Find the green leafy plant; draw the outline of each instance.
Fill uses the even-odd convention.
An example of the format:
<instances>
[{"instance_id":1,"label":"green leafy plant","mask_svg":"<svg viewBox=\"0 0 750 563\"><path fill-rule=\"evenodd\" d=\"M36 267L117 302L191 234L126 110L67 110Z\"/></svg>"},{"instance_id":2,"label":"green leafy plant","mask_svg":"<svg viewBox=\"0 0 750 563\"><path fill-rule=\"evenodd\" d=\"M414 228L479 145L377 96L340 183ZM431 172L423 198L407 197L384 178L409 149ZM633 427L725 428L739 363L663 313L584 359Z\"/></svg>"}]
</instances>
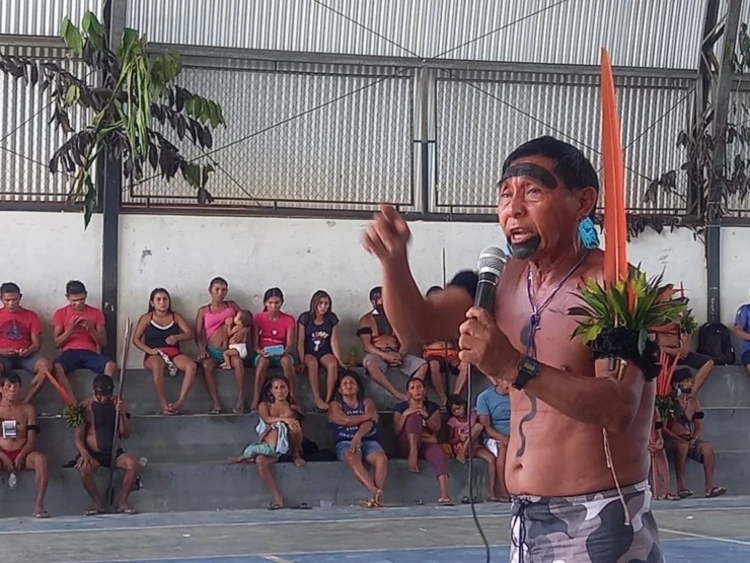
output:
<instances>
[{"instance_id":1,"label":"green leafy plant","mask_svg":"<svg viewBox=\"0 0 750 563\"><path fill-rule=\"evenodd\" d=\"M85 12L79 29L67 17L62 21L61 34L71 58L81 59L88 69L87 76L98 77L98 84L93 85L54 62L0 54L0 71L39 89L41 94L48 93L54 106L51 122L69 136L50 158L49 168L52 173L63 171L75 177L69 193L69 201L83 203L85 226L88 226L97 199L91 170L100 155L121 160L125 177L141 181L147 166L169 181L180 173L195 190L198 203L207 204L214 200L206 188L209 175L214 169L210 164L203 166L189 162L174 143L190 142L201 150L213 147L212 130L225 123L221 106L214 101L196 94L175 84L182 69L179 54L171 52L158 56L148 56L146 36L133 29L125 28L117 52L110 49L106 31L93 13ZM76 106L84 109L90 121L77 132L71 125L70 112ZM164 130L173 132L169 141Z\"/></svg>"},{"instance_id":2,"label":"green leafy plant","mask_svg":"<svg viewBox=\"0 0 750 563\"><path fill-rule=\"evenodd\" d=\"M669 395L658 395L655 400L655 407L665 425L670 418L674 417L676 410L676 406L675 399Z\"/></svg>"},{"instance_id":3,"label":"green leafy plant","mask_svg":"<svg viewBox=\"0 0 750 563\"><path fill-rule=\"evenodd\" d=\"M698 328L698 324L693 314L692 309L686 307L686 308L680 316L679 319L679 326L680 330L683 334L690 335Z\"/></svg>"},{"instance_id":4,"label":"green leafy plant","mask_svg":"<svg viewBox=\"0 0 750 563\"><path fill-rule=\"evenodd\" d=\"M69 427L76 428L85 424L86 422L86 412L84 407L80 404L67 405L63 410L62 415Z\"/></svg>"},{"instance_id":5,"label":"green leafy plant","mask_svg":"<svg viewBox=\"0 0 750 563\"><path fill-rule=\"evenodd\" d=\"M614 329L623 329L631 333L636 333L638 353L643 353L650 330L676 321L685 310L687 299L676 296L677 292L672 285L662 285L663 275L649 278L638 267L630 270L627 279L613 284L600 285L594 277L587 280L582 290L576 293L584 305L571 308L568 313L573 316L582 317L571 338L580 336L585 344L590 344Z\"/></svg>"}]
</instances>

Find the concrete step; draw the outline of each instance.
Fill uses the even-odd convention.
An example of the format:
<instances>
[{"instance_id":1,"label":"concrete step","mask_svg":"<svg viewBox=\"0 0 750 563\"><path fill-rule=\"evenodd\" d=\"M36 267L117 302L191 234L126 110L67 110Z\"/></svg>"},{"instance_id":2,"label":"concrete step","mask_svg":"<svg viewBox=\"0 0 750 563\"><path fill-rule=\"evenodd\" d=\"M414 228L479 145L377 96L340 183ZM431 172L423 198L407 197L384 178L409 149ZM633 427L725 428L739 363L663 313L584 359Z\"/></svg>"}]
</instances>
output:
<instances>
[{"instance_id":1,"label":"concrete step","mask_svg":"<svg viewBox=\"0 0 750 563\"><path fill-rule=\"evenodd\" d=\"M750 407L750 376L742 365L734 366L715 366L706 382L699 392L698 396L704 407Z\"/></svg>"},{"instance_id":2,"label":"concrete step","mask_svg":"<svg viewBox=\"0 0 750 563\"><path fill-rule=\"evenodd\" d=\"M741 451L750 451L750 407L728 408L704 408L705 416L703 420L703 431L701 437L712 442L716 450Z\"/></svg>"},{"instance_id":3,"label":"concrete step","mask_svg":"<svg viewBox=\"0 0 750 563\"><path fill-rule=\"evenodd\" d=\"M716 457L715 484L727 488L727 495L733 496L750 494L750 450L743 451L716 451ZM703 496L705 492L705 482L703 466L689 459L686 470L686 485L698 496ZM674 472L672 469L672 488L675 489L675 481Z\"/></svg>"},{"instance_id":4,"label":"concrete step","mask_svg":"<svg viewBox=\"0 0 750 563\"><path fill-rule=\"evenodd\" d=\"M132 413L140 415L159 414L161 410L153 389L152 377L149 371L141 369L127 371L125 395L126 400ZM212 406L200 369L195 383L182 409L190 414L201 414L208 413ZM221 403L227 412L235 405L237 395L233 372L220 369L217 373L217 385ZM45 385L33 403L38 413L59 413L63 407L61 401L51 385ZM374 400L380 410L392 410L396 400L368 377L363 377L366 395ZM76 396L79 400L91 394L91 383L94 373L81 369L71 374L70 379ZM307 376L297 376L298 399L304 412L313 412L314 406ZM175 378L165 378L165 387L168 400L174 400L178 397L183 376L180 372ZM390 381L398 388L404 388L406 378L398 371L390 370L387 375ZM474 397L488 385L486 379L481 376L474 376L472 393ZM252 398L253 370L248 369L246 373L246 399L248 407ZM24 372L20 372L24 386L28 386L31 376ZM437 399L434 389L428 384L428 396L433 400ZM452 390L455 379L452 375L449 384ZM326 387L321 387L324 394Z\"/></svg>"},{"instance_id":5,"label":"concrete step","mask_svg":"<svg viewBox=\"0 0 750 563\"><path fill-rule=\"evenodd\" d=\"M144 488L132 494L131 501L141 512L244 509L266 507L271 498L252 464L232 465L219 462L198 463L149 463L140 470ZM273 474L289 506L304 502L311 506L319 506L321 501L328 501L336 505L352 505L369 498L367 490L358 483L345 465L340 462L310 462L300 468L291 463L278 463L273 466ZM389 464L389 474L384 488L386 505L408 505L417 500L427 503L435 503L439 495L437 483L430 467L422 461L419 474L410 473L404 460L391 460ZM82 514L90 505L90 500L81 486L78 471L74 469L51 468L45 507L54 516ZM7 487L7 474L0 474L0 517L31 515L33 508L34 486L31 472L18 475L18 487L12 491ZM468 495L468 466L452 461L449 462L451 495L454 502L459 502L464 495ZM474 493L482 498L486 496L486 465L480 460L475 460ZM101 495L106 490L108 472L100 469L96 476ZM119 493L120 472L115 473L116 493Z\"/></svg>"},{"instance_id":6,"label":"concrete step","mask_svg":"<svg viewBox=\"0 0 750 563\"><path fill-rule=\"evenodd\" d=\"M223 461L230 455L239 455L245 447L256 439L255 427L258 422L258 415L253 414L239 415L230 415L146 416L135 416L131 418L132 433L125 445L126 450L139 458L144 457L153 462ZM39 418L41 431L38 442L38 448L46 454L51 465L62 465L75 457L76 453L73 443L74 432L62 418ZM332 433L325 414L315 413L304 416L303 431L305 437L313 441L322 449L333 449ZM392 413L382 413L378 425L381 444L391 458L396 455L396 441L392 429Z\"/></svg>"}]
</instances>

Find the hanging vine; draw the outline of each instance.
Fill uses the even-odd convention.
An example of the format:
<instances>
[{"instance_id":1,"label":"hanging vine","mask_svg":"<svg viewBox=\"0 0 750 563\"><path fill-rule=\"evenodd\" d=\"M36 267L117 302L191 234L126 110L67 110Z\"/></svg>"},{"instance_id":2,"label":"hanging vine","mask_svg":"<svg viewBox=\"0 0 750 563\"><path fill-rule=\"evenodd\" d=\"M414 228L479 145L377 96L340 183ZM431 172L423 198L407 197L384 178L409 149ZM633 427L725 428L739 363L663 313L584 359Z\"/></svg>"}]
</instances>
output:
<instances>
[{"instance_id":1,"label":"hanging vine","mask_svg":"<svg viewBox=\"0 0 750 563\"><path fill-rule=\"evenodd\" d=\"M659 233L666 229L688 228L698 234L708 222L727 215L727 205L730 200L745 202L750 191L750 95L743 95L738 86L729 101L727 126L719 133L726 148L726 158L723 166L716 166L717 142L714 131L715 99L711 99L704 110L697 116L692 125L679 133L676 143L684 152L685 158L679 169L670 170L651 180L644 198L646 203L655 201L660 192L677 193L680 179L684 180L690 191L685 212L678 215L661 216L655 215L630 215L629 220L629 231L631 236L637 236L648 227ZM743 23L739 28L734 57L730 62L733 73L742 77L750 68L750 37L747 24ZM721 33L721 29L716 29L705 41L702 50L704 61L709 71L712 87L718 83L719 64L713 53L713 48ZM720 194L719 206L708 205L710 191L714 182Z\"/></svg>"}]
</instances>

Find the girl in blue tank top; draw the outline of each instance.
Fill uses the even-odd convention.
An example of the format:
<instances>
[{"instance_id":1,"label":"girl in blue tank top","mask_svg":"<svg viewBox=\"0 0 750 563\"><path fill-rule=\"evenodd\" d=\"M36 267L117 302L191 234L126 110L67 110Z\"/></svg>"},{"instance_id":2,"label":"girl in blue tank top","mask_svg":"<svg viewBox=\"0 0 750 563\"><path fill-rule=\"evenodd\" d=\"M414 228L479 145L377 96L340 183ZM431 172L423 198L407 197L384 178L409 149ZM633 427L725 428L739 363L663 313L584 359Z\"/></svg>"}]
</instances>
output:
<instances>
[{"instance_id":1,"label":"girl in blue tank top","mask_svg":"<svg viewBox=\"0 0 750 563\"><path fill-rule=\"evenodd\" d=\"M351 371L341 371L336 385L337 393L328 410L328 419L332 427L334 443L337 457L349 467L359 482L369 490L373 497L363 505L369 508L382 507L383 485L386 479L388 460L385 453L379 443L377 430L378 414L374 401L364 397L363 388L358 375ZM374 469L374 477L370 475L363 462Z\"/></svg>"}]
</instances>

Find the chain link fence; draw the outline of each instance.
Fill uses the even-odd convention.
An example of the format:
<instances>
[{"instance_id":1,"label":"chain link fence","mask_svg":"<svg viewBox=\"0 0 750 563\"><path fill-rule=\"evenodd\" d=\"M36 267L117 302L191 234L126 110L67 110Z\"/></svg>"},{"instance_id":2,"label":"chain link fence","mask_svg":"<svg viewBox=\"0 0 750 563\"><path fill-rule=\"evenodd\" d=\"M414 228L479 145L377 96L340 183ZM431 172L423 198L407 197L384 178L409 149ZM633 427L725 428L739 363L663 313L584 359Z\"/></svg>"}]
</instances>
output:
<instances>
[{"instance_id":1,"label":"chain link fence","mask_svg":"<svg viewBox=\"0 0 750 563\"><path fill-rule=\"evenodd\" d=\"M437 180L435 198L437 210L456 213L492 213L497 203L496 184L500 177L503 161L510 152L525 141L544 135L551 135L579 147L591 160L597 171L601 166L601 142L599 77L593 74L583 75L494 72L449 72L439 77L437 87ZM685 126L693 81L618 77L618 98L620 113L623 117L621 135L625 156L626 207L630 212L677 213L685 211L687 187L684 177L678 179L677 189L673 192L661 191L647 197L650 180L671 169L679 169L685 159L684 150L676 146L677 135Z\"/></svg>"},{"instance_id":2,"label":"chain link fence","mask_svg":"<svg viewBox=\"0 0 750 563\"><path fill-rule=\"evenodd\" d=\"M54 105L50 100L50 89L42 94L39 86L31 87L21 79L17 79L0 72L0 143L0 202L17 202L65 204L73 179L65 173L50 174L48 165L53 153L66 139L66 135L49 123L54 111ZM27 58L37 61L53 61L68 71L84 78L88 70L82 63L67 59L63 49L0 46L0 53ZM71 126L77 130L86 123L84 111L77 107L69 112Z\"/></svg>"},{"instance_id":3,"label":"chain link fence","mask_svg":"<svg viewBox=\"0 0 750 563\"><path fill-rule=\"evenodd\" d=\"M219 206L358 210L374 208L380 201L388 201L407 211L414 210L412 119L413 74L392 68L289 64L251 62L240 68L189 67L182 72L181 86L221 103L227 125L215 130L213 148L204 153L192 147L185 151L186 157L200 163L213 162L216 170L207 187ZM160 178L150 178L129 186L124 195L125 205L190 205L195 203L195 190L180 178L167 182Z\"/></svg>"},{"instance_id":4,"label":"chain link fence","mask_svg":"<svg viewBox=\"0 0 750 563\"><path fill-rule=\"evenodd\" d=\"M212 162L216 170L207 186L214 199L213 207L236 208L359 211L372 209L381 201L389 201L403 210L462 215L493 212L496 202L496 185L505 156L523 141L548 133L580 147L600 167L600 120L598 76L594 69L580 74L520 72L500 71L438 71L429 89L431 102L421 104L417 68L364 65L342 65L202 58L186 61L180 85L221 103L227 124L215 130L213 148L205 152L181 142L186 157L201 163ZM647 196L650 180L669 170L679 170L686 157L675 141L687 122L693 79L617 76L626 170L627 207L630 212L663 214L684 212L686 205L684 174L679 174L676 191L659 190ZM3 111L0 120L0 201L65 203L72 180L62 174L50 175L46 164L66 137L47 123L53 111L48 97L0 73L0 91ZM195 190L179 177L169 182L157 175L123 185L123 203L126 207L173 208L198 208ZM420 150L414 150L422 111L428 111L435 148L427 153L434 176L423 182ZM81 64L65 59L63 50L3 47L3 52L59 61L81 77L86 70ZM78 129L84 122L82 113L71 112L72 125ZM743 201L727 202L730 210L745 209ZM422 209L423 190L429 190L428 208Z\"/></svg>"}]
</instances>

